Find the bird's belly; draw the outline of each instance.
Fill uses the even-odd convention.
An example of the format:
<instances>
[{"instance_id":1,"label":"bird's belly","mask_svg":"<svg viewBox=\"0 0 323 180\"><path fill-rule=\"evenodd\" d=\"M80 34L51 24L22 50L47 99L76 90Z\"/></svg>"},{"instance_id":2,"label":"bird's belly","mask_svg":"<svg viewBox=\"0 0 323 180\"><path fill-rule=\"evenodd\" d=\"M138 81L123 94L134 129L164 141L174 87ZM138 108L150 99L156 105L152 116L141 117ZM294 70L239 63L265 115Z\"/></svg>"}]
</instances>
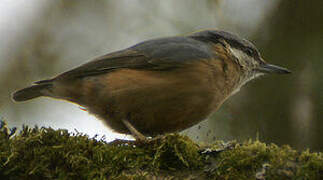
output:
<instances>
[{"instance_id":1,"label":"bird's belly","mask_svg":"<svg viewBox=\"0 0 323 180\"><path fill-rule=\"evenodd\" d=\"M212 106L211 108L212 101L204 94L191 92L187 90L176 90L164 92L160 90L145 92L143 91L134 96L136 98L124 98L128 99L128 103L124 104L124 112L127 112L127 118L138 130L144 134L152 135L157 134L162 134L168 132L174 132L182 130L192 126L197 123L205 119L212 111Z\"/></svg>"},{"instance_id":2,"label":"bird's belly","mask_svg":"<svg viewBox=\"0 0 323 180\"><path fill-rule=\"evenodd\" d=\"M173 90L167 89L147 88L149 89L127 90L120 92L109 98L106 104L107 117L104 118L107 124L113 129L124 134L128 132L121 122L122 118L128 120L137 130L146 135L153 135L162 134L168 132L174 132L182 130L192 126L197 123L203 120L212 112L213 108L211 107L212 101L207 95L198 93L191 92L187 90L171 89Z\"/></svg>"},{"instance_id":3,"label":"bird's belly","mask_svg":"<svg viewBox=\"0 0 323 180\"><path fill-rule=\"evenodd\" d=\"M122 120L125 119L131 123L135 128L143 134L151 136L168 132L176 132L192 126L208 117L220 103L219 99L214 97L214 93L206 79L203 79L203 74L198 76L194 73L193 77L199 77L199 79L190 78L188 73L181 75L159 72L155 72L125 70L114 73L108 76L97 76L92 79L87 79L92 83L100 83L100 85L91 85L94 87L101 87L92 90L92 100L84 103L90 112L94 114L104 121L110 128L120 133L129 133L128 129L123 125Z\"/></svg>"}]
</instances>

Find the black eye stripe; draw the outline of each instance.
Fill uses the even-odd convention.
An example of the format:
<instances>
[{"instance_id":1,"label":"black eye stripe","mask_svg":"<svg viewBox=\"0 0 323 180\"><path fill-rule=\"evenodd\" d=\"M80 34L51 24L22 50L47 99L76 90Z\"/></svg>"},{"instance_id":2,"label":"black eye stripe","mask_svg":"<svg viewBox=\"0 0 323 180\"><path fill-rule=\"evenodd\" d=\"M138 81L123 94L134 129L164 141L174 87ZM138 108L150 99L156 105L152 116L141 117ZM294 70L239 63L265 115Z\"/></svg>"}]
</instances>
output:
<instances>
[{"instance_id":1,"label":"black eye stripe","mask_svg":"<svg viewBox=\"0 0 323 180\"><path fill-rule=\"evenodd\" d=\"M239 37L239 36L236 35L228 32L223 31L211 30L205 30L207 31L203 31L192 34L191 37L198 40L206 42L221 43L220 39L221 40L222 39L227 42L230 46L240 50L247 54L247 55L256 58L254 59L258 59L259 58L259 54L258 51L254 45L249 41Z\"/></svg>"}]
</instances>

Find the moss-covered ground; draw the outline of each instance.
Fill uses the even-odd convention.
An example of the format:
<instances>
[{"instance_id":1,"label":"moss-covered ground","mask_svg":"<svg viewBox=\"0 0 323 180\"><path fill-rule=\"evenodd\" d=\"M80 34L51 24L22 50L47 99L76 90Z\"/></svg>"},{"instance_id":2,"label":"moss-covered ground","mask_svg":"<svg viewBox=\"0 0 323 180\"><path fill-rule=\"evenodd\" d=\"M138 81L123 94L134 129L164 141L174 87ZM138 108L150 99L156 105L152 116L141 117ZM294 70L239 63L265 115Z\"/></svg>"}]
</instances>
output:
<instances>
[{"instance_id":1,"label":"moss-covered ground","mask_svg":"<svg viewBox=\"0 0 323 180\"><path fill-rule=\"evenodd\" d=\"M316 180L323 179L323 153L312 153L308 150L301 152L296 151L288 146L279 147L273 144L267 144L257 141L247 141L242 143L232 142L225 143L218 141L211 145L199 145L192 141L188 137L175 134L166 135L152 140L146 143L124 142L118 142L108 143L95 137L91 138L82 134L72 134L65 130L54 130L50 128L36 128L23 127L19 133L12 129L8 129L5 123L1 121L0 130L0 179L78 179L176 179L257 179L261 180L276 179L300 179Z\"/></svg>"}]
</instances>

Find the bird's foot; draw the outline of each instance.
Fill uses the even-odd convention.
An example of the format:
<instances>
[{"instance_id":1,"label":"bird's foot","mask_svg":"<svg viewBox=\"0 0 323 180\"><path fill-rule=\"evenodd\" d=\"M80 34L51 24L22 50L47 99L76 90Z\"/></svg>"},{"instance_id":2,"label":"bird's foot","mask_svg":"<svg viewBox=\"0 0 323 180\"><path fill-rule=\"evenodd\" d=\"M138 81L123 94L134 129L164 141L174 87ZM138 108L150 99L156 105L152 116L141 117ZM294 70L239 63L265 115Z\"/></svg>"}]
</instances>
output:
<instances>
[{"instance_id":1,"label":"bird's foot","mask_svg":"<svg viewBox=\"0 0 323 180\"><path fill-rule=\"evenodd\" d=\"M130 122L126 120L122 120L122 121L124 124L128 129L131 133L134 138L135 138L138 143L146 143L149 139L146 137L141 133L133 126L132 126Z\"/></svg>"}]
</instances>

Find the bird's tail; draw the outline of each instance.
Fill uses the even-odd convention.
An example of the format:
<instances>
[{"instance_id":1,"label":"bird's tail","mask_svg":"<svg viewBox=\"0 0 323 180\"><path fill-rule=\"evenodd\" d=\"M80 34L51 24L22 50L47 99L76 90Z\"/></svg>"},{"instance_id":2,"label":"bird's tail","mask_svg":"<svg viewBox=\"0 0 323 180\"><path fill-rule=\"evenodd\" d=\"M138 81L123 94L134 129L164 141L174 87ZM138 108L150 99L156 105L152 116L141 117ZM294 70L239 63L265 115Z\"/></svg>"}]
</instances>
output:
<instances>
[{"instance_id":1,"label":"bird's tail","mask_svg":"<svg viewBox=\"0 0 323 180\"><path fill-rule=\"evenodd\" d=\"M45 80L41 81L35 82L35 85L19 90L13 93L12 97L14 101L18 102L22 101L26 101L31 99L46 95L46 92L50 91L53 86L52 81L53 80Z\"/></svg>"}]
</instances>

